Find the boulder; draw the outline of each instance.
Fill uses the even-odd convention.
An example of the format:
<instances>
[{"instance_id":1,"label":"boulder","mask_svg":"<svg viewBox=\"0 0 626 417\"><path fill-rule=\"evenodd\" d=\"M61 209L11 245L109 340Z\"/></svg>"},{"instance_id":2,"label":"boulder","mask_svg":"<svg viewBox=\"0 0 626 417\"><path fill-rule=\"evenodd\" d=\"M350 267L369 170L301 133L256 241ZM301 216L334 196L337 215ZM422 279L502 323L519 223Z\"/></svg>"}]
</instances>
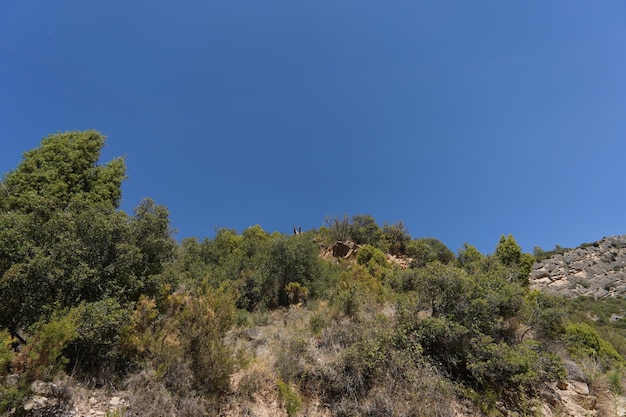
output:
<instances>
[{"instance_id":1,"label":"boulder","mask_svg":"<svg viewBox=\"0 0 626 417\"><path fill-rule=\"evenodd\" d=\"M349 258L355 254L358 250L361 247L354 242L350 241L345 242L341 241L338 241L333 245L332 250L333 256L339 258Z\"/></svg>"}]
</instances>

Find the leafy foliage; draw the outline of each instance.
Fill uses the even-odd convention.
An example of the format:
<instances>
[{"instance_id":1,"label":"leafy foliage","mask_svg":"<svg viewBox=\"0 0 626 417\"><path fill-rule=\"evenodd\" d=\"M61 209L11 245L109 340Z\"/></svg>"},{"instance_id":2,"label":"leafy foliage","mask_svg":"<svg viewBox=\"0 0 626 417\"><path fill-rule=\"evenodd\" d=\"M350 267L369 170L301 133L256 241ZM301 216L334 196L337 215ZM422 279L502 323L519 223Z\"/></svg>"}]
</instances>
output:
<instances>
[{"instance_id":1,"label":"leafy foliage","mask_svg":"<svg viewBox=\"0 0 626 417\"><path fill-rule=\"evenodd\" d=\"M45 380L50 381L70 360L62 355L66 347L78 337L76 321L72 315L66 314L59 314L53 316L49 321L39 322L35 328L36 332L29 341L12 360L11 366L14 371L21 376L21 383L26 385L35 380Z\"/></svg>"},{"instance_id":2,"label":"leafy foliage","mask_svg":"<svg viewBox=\"0 0 626 417\"><path fill-rule=\"evenodd\" d=\"M105 138L100 133L92 130L83 132L73 132L51 135L43 140L40 147L25 153L23 160L19 167L5 176L3 183L5 195L0 195L0 207L6 211L17 211L25 213L34 213L44 218L56 210L62 210L75 203L99 204L104 203L117 207L121 197L121 184L125 176L125 164L123 159L116 159L103 166L96 166Z\"/></svg>"},{"instance_id":3,"label":"leafy foliage","mask_svg":"<svg viewBox=\"0 0 626 417\"><path fill-rule=\"evenodd\" d=\"M289 300L289 304L297 304L306 300L308 296L308 289L304 286L297 282L289 282L285 287L285 291Z\"/></svg>"},{"instance_id":4,"label":"leafy foliage","mask_svg":"<svg viewBox=\"0 0 626 417\"><path fill-rule=\"evenodd\" d=\"M434 262L417 271L415 279L421 305L416 310L430 309L430 316L420 320L409 314L403 314L403 340L409 340L421 347L425 355L431 357L441 366L443 371L461 381L465 381L480 389L526 391L543 381L558 380L564 376L563 369L558 358L535 343L519 343L514 334L514 323L512 319L520 315L524 304L524 290L518 283L507 280L507 274L499 262L491 264L494 269L482 267L471 272L452 266Z\"/></svg>"},{"instance_id":5,"label":"leafy foliage","mask_svg":"<svg viewBox=\"0 0 626 417\"><path fill-rule=\"evenodd\" d=\"M5 328L0 331L0 377L4 377L8 374L9 365L11 362L14 354L12 348L12 346L15 340Z\"/></svg>"},{"instance_id":6,"label":"leafy foliage","mask_svg":"<svg viewBox=\"0 0 626 417\"><path fill-rule=\"evenodd\" d=\"M569 348L570 353L576 357L591 357L597 359L606 368L615 367L624 363L624 358L616 351L612 345L601 337L596 330L586 323L569 323L565 329L565 339Z\"/></svg>"},{"instance_id":7,"label":"leafy foliage","mask_svg":"<svg viewBox=\"0 0 626 417\"><path fill-rule=\"evenodd\" d=\"M516 242L512 235L506 236L502 235L495 251L495 256L504 266L511 268L516 268L517 270L514 275L514 279L525 285L528 285L528 276L532 270L532 266L535 261L533 255L522 252L521 248Z\"/></svg>"},{"instance_id":8,"label":"leafy foliage","mask_svg":"<svg viewBox=\"0 0 626 417\"><path fill-rule=\"evenodd\" d=\"M406 246L410 240L410 236L403 222L399 221L391 225L385 224L383 227L382 249L391 254L396 255L404 255L406 252Z\"/></svg>"},{"instance_id":9,"label":"leafy foliage","mask_svg":"<svg viewBox=\"0 0 626 417\"><path fill-rule=\"evenodd\" d=\"M373 217L369 215L356 215L351 218L350 229L350 234L352 238L356 243L364 245L367 244L375 246L382 240L383 233L382 229L378 225Z\"/></svg>"},{"instance_id":10,"label":"leafy foliage","mask_svg":"<svg viewBox=\"0 0 626 417\"><path fill-rule=\"evenodd\" d=\"M424 267L428 262L438 261L444 264L449 264L455 260L455 254L440 241L434 238L422 238L411 240L406 247L406 255L414 259L412 265L414 267Z\"/></svg>"},{"instance_id":11,"label":"leafy foliage","mask_svg":"<svg viewBox=\"0 0 626 417\"><path fill-rule=\"evenodd\" d=\"M88 131L54 135L44 139L40 148L27 152L19 168L5 176L4 186L9 193L0 198L0 205L4 210L0 214L0 324L14 331L20 326L27 327L48 316L57 308L78 306L81 302L92 302L111 297L122 303L137 300L141 293L155 293L157 285L155 278L162 270L164 263L172 259L176 246L171 236L167 210L149 200L142 201L133 218L116 209L121 193L120 185L124 177L124 160L116 160L104 166L96 166L104 138L96 132Z\"/></svg>"},{"instance_id":12,"label":"leafy foliage","mask_svg":"<svg viewBox=\"0 0 626 417\"><path fill-rule=\"evenodd\" d=\"M216 290L210 287L203 287L193 292L182 290L169 294L161 300L159 307L154 299L141 298L131 319L131 324L125 328L123 343L127 352L146 361L146 366L150 369L156 370L158 376L169 390L176 392L193 390L209 394L218 394L228 387L228 379L235 365L231 351L221 342L226 330L230 328L235 316L235 297L232 291L225 287Z\"/></svg>"},{"instance_id":13,"label":"leafy foliage","mask_svg":"<svg viewBox=\"0 0 626 417\"><path fill-rule=\"evenodd\" d=\"M280 398L286 410L289 417L295 416L302 407L302 401L301 397L297 394L289 384L281 380L277 380L277 384Z\"/></svg>"},{"instance_id":14,"label":"leafy foliage","mask_svg":"<svg viewBox=\"0 0 626 417\"><path fill-rule=\"evenodd\" d=\"M566 312L562 300L557 297L553 296L535 290L528 293L525 298L525 303L521 315L528 326L527 331L533 330L540 336L550 339L555 339L565 331L566 317ZM526 331L520 336L523 340Z\"/></svg>"},{"instance_id":15,"label":"leafy foliage","mask_svg":"<svg viewBox=\"0 0 626 417\"><path fill-rule=\"evenodd\" d=\"M125 370L129 369L131 360L125 356L120 343L121 330L129 323L131 316L131 309L121 305L115 298L107 298L100 300L82 304L70 310L69 315L73 317L76 323L76 329L78 336L68 344L63 352L70 361L70 367L92 377L99 377L103 375L112 375L123 374Z\"/></svg>"},{"instance_id":16,"label":"leafy foliage","mask_svg":"<svg viewBox=\"0 0 626 417\"><path fill-rule=\"evenodd\" d=\"M357 254L357 263L361 265L372 266L377 265L383 267L387 265L385 254L381 250L374 247L366 244L360 248Z\"/></svg>"}]
</instances>

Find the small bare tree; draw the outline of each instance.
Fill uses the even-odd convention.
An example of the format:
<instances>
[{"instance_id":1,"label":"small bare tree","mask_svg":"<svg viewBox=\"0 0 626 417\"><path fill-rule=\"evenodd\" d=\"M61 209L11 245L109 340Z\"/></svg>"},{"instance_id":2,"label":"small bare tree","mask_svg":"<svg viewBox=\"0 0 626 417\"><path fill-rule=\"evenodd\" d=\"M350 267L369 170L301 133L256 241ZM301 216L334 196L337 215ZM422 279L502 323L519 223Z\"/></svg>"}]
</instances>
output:
<instances>
[{"instance_id":1,"label":"small bare tree","mask_svg":"<svg viewBox=\"0 0 626 417\"><path fill-rule=\"evenodd\" d=\"M341 219L337 216L327 216L325 219L325 224L331 232L331 236L333 240L340 241L346 241L350 239L350 223L349 216L345 213Z\"/></svg>"}]
</instances>

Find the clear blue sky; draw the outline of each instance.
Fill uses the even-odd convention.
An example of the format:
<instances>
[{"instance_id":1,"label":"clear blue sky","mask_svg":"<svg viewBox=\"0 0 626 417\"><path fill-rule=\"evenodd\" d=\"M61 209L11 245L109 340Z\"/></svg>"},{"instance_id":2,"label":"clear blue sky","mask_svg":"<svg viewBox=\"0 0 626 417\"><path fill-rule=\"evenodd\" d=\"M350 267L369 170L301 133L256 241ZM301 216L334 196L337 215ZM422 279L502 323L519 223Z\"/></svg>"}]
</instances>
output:
<instances>
[{"instance_id":1,"label":"clear blue sky","mask_svg":"<svg viewBox=\"0 0 626 417\"><path fill-rule=\"evenodd\" d=\"M216 227L242 229L258 223L266 230L290 233L294 224L306 229L320 227L327 215L370 214L380 223L402 220L413 237L435 236L455 251L466 241L487 253L492 252L501 234L511 233L527 252L535 247L571 246L626 232L626 1L526 1L256 1L30 1L0 0L0 173L16 168L24 151L36 147L44 136L58 131L96 129L108 137L102 161L125 155L129 174L123 188L123 209L130 212L144 196L168 207L177 238L213 236Z\"/></svg>"}]
</instances>

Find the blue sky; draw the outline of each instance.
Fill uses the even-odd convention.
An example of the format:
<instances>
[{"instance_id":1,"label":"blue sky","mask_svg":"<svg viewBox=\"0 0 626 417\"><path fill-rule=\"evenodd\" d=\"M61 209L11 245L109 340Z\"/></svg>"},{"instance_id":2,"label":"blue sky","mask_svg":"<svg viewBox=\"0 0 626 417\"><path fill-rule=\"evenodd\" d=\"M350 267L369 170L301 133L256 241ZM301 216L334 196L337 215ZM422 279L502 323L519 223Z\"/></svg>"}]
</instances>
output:
<instances>
[{"instance_id":1,"label":"blue sky","mask_svg":"<svg viewBox=\"0 0 626 417\"><path fill-rule=\"evenodd\" d=\"M177 238L213 236L216 227L242 229L258 223L266 230L289 233L293 224L306 229L321 227L327 215L371 214L380 224L402 220L413 237L435 236L455 251L466 241L486 253L492 252L501 234L512 234L525 250L570 246L626 232L626 195L624 181L626 146L626 2L620 1L352 1L106 1L0 1L0 173L16 168L24 151L36 147L48 133L95 128L108 137L102 161L125 155L129 175L123 187L123 209L130 211L146 196L168 207Z\"/></svg>"}]
</instances>

